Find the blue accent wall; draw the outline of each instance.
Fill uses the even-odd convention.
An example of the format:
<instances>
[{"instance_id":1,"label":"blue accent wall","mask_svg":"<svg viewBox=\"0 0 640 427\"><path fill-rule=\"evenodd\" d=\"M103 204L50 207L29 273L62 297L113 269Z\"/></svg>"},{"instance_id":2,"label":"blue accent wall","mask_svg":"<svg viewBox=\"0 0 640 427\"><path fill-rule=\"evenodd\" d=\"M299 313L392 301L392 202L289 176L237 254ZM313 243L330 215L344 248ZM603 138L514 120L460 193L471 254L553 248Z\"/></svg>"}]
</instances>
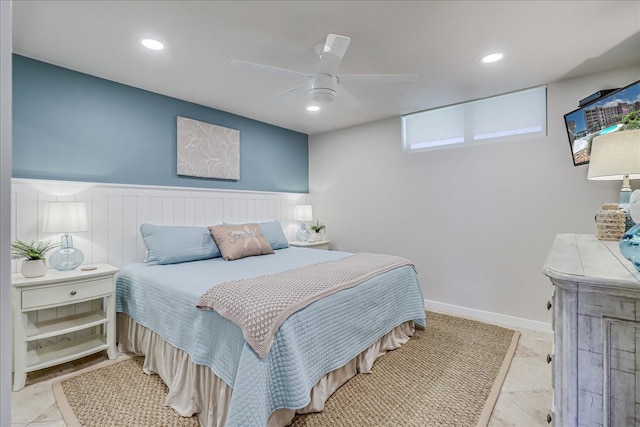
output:
<instances>
[{"instance_id":1,"label":"blue accent wall","mask_svg":"<svg viewBox=\"0 0 640 427\"><path fill-rule=\"evenodd\" d=\"M304 193L308 192L308 135L278 127L233 114L106 80L14 54L13 59L13 177L58 180L209 188ZM183 177L177 176L176 127L177 115L217 125L240 130L240 177L238 181Z\"/></svg>"}]
</instances>

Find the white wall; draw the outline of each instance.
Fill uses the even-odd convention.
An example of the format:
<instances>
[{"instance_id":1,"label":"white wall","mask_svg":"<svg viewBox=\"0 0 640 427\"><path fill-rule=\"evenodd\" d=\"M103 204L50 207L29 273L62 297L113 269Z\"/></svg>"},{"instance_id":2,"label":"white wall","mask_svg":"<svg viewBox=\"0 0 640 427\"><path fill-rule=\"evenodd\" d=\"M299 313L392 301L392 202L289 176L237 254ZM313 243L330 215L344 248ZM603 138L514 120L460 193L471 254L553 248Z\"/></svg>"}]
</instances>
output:
<instances>
[{"instance_id":1,"label":"white wall","mask_svg":"<svg viewBox=\"0 0 640 427\"><path fill-rule=\"evenodd\" d=\"M12 102L12 71L11 67L12 41L11 1L0 1L0 297L0 426L7 426L11 424L11 397L12 331L10 294L11 288L9 271L10 261L10 217L11 197L10 190L11 168Z\"/></svg>"},{"instance_id":2,"label":"white wall","mask_svg":"<svg viewBox=\"0 0 640 427\"><path fill-rule=\"evenodd\" d=\"M401 148L400 118L394 118L310 137L310 191L315 216L325 223L335 250L385 252L407 257L416 264L426 300L432 301L432 307L483 317L483 313L496 320L527 327L546 329L551 317L545 306L554 291L549 281L542 273L542 267L554 236L559 232L595 233L594 215L603 202L617 202L620 182L587 181L587 166L574 167L562 115L577 107L578 100L600 89L623 86L637 80L640 70L636 67L548 85L548 137L403 155ZM635 189L640 183L632 181Z\"/></svg>"}]
</instances>

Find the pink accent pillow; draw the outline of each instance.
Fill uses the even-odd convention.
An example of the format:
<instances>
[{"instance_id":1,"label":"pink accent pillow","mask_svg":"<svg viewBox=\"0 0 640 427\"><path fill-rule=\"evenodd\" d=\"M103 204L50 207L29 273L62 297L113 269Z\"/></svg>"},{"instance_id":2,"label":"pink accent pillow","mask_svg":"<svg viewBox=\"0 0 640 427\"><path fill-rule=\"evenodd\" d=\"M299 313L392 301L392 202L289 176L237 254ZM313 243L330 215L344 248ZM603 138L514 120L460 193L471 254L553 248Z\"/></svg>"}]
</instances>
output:
<instances>
[{"instance_id":1,"label":"pink accent pillow","mask_svg":"<svg viewBox=\"0 0 640 427\"><path fill-rule=\"evenodd\" d=\"M264 237L258 224L242 224L244 225L222 226L212 226L208 227L212 236L221 252L223 258L227 261L240 259L245 257L269 254L275 254L269 243Z\"/></svg>"}]
</instances>

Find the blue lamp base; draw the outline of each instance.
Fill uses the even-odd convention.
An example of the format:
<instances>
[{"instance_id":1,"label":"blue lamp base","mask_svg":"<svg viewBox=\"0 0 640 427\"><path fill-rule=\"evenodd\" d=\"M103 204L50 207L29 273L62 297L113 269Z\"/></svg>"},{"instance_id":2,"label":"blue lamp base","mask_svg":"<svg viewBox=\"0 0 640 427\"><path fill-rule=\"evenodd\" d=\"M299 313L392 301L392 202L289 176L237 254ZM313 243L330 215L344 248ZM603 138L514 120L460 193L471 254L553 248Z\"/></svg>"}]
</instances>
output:
<instances>
[{"instance_id":1,"label":"blue lamp base","mask_svg":"<svg viewBox=\"0 0 640 427\"><path fill-rule=\"evenodd\" d=\"M302 223L301 226L300 230L296 233L296 239L300 242L307 242L310 236L309 232L306 228L306 224Z\"/></svg>"},{"instance_id":2,"label":"blue lamp base","mask_svg":"<svg viewBox=\"0 0 640 427\"><path fill-rule=\"evenodd\" d=\"M62 271L74 270L84 262L84 256L81 250L73 248L72 237L68 235L61 236L61 247L56 251L47 257L50 266L57 270Z\"/></svg>"}]
</instances>

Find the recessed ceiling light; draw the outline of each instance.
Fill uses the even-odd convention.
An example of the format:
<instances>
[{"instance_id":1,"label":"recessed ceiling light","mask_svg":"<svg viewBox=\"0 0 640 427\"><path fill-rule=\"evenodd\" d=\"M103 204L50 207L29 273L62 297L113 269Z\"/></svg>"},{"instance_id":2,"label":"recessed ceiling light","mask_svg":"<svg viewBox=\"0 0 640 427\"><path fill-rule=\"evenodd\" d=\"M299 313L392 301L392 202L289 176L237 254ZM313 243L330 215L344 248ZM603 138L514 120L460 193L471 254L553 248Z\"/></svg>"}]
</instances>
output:
<instances>
[{"instance_id":1,"label":"recessed ceiling light","mask_svg":"<svg viewBox=\"0 0 640 427\"><path fill-rule=\"evenodd\" d=\"M494 53L485 56L481 58L481 61L484 63L490 63L498 61L503 58L503 54L501 53Z\"/></svg>"},{"instance_id":2,"label":"recessed ceiling light","mask_svg":"<svg viewBox=\"0 0 640 427\"><path fill-rule=\"evenodd\" d=\"M305 108L309 111L319 111L320 109L321 108L317 105L310 105Z\"/></svg>"},{"instance_id":3,"label":"recessed ceiling light","mask_svg":"<svg viewBox=\"0 0 640 427\"><path fill-rule=\"evenodd\" d=\"M156 40L152 39L143 39L141 42L143 46L144 46L149 49L154 50L162 50L164 47L162 43Z\"/></svg>"}]
</instances>

